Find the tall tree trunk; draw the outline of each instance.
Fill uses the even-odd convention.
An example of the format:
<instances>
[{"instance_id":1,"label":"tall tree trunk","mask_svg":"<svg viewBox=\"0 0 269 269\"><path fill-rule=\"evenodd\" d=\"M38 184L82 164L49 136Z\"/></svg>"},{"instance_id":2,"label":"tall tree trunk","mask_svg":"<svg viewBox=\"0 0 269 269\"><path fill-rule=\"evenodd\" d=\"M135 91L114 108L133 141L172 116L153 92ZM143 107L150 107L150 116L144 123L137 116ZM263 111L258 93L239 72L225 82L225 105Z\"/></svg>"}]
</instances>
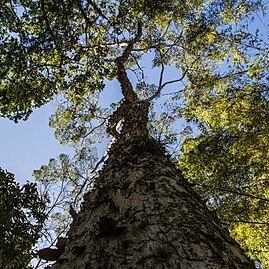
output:
<instances>
[{"instance_id":1,"label":"tall tree trunk","mask_svg":"<svg viewBox=\"0 0 269 269\"><path fill-rule=\"evenodd\" d=\"M124 269L147 268L162 269L166 268L179 269L210 269L255 268L254 264L247 258L241 248L229 235L227 231L221 228L218 220L209 211L201 200L188 184L166 155L160 144L149 138L139 138L130 140L119 140L112 148L107 162L97 178L93 189L85 195L82 208L71 226L64 251L52 269L76 268L83 269Z\"/></svg>"}]
</instances>

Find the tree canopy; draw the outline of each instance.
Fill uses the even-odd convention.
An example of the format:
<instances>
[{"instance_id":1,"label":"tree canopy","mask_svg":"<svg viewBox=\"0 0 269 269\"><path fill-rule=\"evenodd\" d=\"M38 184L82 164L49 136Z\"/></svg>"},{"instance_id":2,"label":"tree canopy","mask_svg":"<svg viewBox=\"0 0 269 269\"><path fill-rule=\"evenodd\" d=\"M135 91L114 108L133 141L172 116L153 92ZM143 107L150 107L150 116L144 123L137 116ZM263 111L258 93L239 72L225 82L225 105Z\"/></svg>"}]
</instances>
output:
<instances>
[{"instance_id":1,"label":"tree canopy","mask_svg":"<svg viewBox=\"0 0 269 269\"><path fill-rule=\"evenodd\" d=\"M1 169L0 170L0 235L1 239L0 244L0 264L1 268L11 269L16 268L28 268L29 263L32 258L30 251L37 241L40 236L40 234L45 217L45 211L46 199L39 196L35 183L27 183L21 187L15 182L14 175Z\"/></svg>"},{"instance_id":2,"label":"tree canopy","mask_svg":"<svg viewBox=\"0 0 269 269\"><path fill-rule=\"evenodd\" d=\"M74 160L62 155L59 161L53 160L34 174L46 185L57 180L55 175L60 175L60 180L66 180L75 200L81 196L81 188L91 184L89 178L96 169L93 163L96 159L95 144L107 138L105 127L108 118L124 100L141 99L151 102L150 128L152 135L168 146L171 153L191 182L197 184L197 189L208 201L208 205L214 210L253 257L268 265L268 194L268 44L264 30L259 31L257 21L267 12L266 2L246 0L225 1L221 0L208 1L112 0L65 0L60 2L47 0L4 0L0 9L0 115L17 121L27 119L33 110L53 100L57 100L58 105L50 120L51 127L55 128L55 135L62 143L72 145L75 149ZM102 104L103 94L107 96L114 94L109 81L118 81L123 100L107 105ZM183 118L185 129L181 128Z\"/></svg>"},{"instance_id":3,"label":"tree canopy","mask_svg":"<svg viewBox=\"0 0 269 269\"><path fill-rule=\"evenodd\" d=\"M181 166L190 180L196 183L198 189L204 198L208 200L209 205L214 208L224 223L228 224L233 234L241 243L249 253L258 259L263 260L263 264L267 267L269 262L267 252L269 240L268 235L268 206L269 202L268 185L268 145L268 107L269 103L268 86L246 86L242 89L234 89L230 97L228 92L215 95L208 102L196 107L187 113L196 114L200 109L199 116L195 117L199 121L201 133L196 137L186 140L181 155Z\"/></svg>"},{"instance_id":4,"label":"tree canopy","mask_svg":"<svg viewBox=\"0 0 269 269\"><path fill-rule=\"evenodd\" d=\"M153 55L152 66L158 66L163 70L167 64L173 65L182 72L176 79L182 82L186 76L192 85L197 85L200 79L208 85L221 77L221 73L241 73L237 69L245 67L257 73L265 59L266 54L256 56L261 41L248 33L246 28L248 23L247 18L253 12L263 8L261 1L141 1L90 1L68 0L59 2L39 0L41 1L4 1L1 8L1 107L1 115L9 117L15 120L26 119L35 107L39 107L50 100L56 95L64 96L70 102L69 109L75 109L72 105L77 107L84 100L87 95L100 92L104 87L104 80L117 78L117 68L116 59L122 55L125 46L129 45L124 55L125 69L138 68L136 72L139 76L137 89L140 93L144 89L146 95L150 89L159 91L166 86L160 78L159 85L147 85L142 66L139 69L139 61L144 54L149 53ZM239 63L226 71L218 69L220 62L231 55ZM241 64L244 58L245 64Z\"/></svg>"}]
</instances>

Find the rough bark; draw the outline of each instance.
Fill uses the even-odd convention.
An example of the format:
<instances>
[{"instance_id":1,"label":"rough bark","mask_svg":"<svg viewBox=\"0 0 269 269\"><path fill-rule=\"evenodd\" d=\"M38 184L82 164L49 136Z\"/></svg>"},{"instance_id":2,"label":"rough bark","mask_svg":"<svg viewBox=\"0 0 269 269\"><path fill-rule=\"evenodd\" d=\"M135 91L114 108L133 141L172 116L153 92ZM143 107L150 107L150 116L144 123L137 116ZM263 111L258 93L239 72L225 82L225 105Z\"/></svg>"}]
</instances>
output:
<instances>
[{"instance_id":1,"label":"rough bark","mask_svg":"<svg viewBox=\"0 0 269 269\"><path fill-rule=\"evenodd\" d=\"M160 145L151 139L147 138L141 139L119 140L112 148L107 162L97 178L93 189L85 195L81 210L71 226L64 251L52 269L69 269L73 268L88 269L123 269L148 268L161 269L165 268L182 269L233 269L237 268L246 269L255 268L254 264L247 258L241 248L229 235L227 231L221 228L219 222L209 211L201 200L190 187L181 174L171 162Z\"/></svg>"}]
</instances>

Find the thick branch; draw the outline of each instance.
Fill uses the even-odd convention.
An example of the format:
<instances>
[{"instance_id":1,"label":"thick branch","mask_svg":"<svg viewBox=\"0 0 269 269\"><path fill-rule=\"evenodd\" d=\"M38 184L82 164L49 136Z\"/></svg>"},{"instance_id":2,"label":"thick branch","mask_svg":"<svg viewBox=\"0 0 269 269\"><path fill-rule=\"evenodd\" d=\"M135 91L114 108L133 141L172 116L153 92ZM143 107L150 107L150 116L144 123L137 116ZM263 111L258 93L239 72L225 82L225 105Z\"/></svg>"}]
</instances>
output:
<instances>
[{"instance_id":1,"label":"thick branch","mask_svg":"<svg viewBox=\"0 0 269 269\"><path fill-rule=\"evenodd\" d=\"M117 77L119 81L121 86L122 92L126 100L131 101L136 101L138 98L136 94L133 90L132 84L131 83L127 75L124 65L132 51L133 47L136 42L138 42L142 35L142 25L141 21L138 21L138 26L137 33L134 39L130 41L121 56L116 59L117 71Z\"/></svg>"}]
</instances>

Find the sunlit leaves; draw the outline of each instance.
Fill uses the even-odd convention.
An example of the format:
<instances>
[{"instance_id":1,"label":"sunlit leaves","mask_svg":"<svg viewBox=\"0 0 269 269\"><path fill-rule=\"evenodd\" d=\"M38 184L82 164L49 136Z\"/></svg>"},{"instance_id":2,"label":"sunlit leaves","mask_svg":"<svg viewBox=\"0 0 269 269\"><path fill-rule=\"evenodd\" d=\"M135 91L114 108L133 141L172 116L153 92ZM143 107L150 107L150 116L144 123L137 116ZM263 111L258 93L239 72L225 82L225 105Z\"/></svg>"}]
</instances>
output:
<instances>
[{"instance_id":1,"label":"sunlit leaves","mask_svg":"<svg viewBox=\"0 0 269 269\"><path fill-rule=\"evenodd\" d=\"M23 2L9 1L4 3L1 8L1 15L0 29L3 41L0 46L2 69L0 91L0 112L2 116L7 116L16 121L20 119L26 119L35 107L41 106L63 91L67 91L69 97L73 103L79 102L84 93L102 91L104 78L111 79L115 77L115 67L114 60L122 51L121 44L128 42L136 32L136 24L139 19L143 24L143 36L136 46L138 53L132 56L137 60L141 57L141 52L145 53L153 50L155 54L155 62L160 61L166 64L171 64L184 70L187 65L189 75L192 79L197 72L215 67L205 59L222 60L229 54L229 48L238 44L238 35L227 30L224 23L231 23L229 17L234 18L234 13L241 19L252 11L262 7L260 1L211 1L158 1L99 1L94 5L87 1L72 1L66 0L60 3L51 1L40 0ZM246 59L237 48L233 56L236 62ZM137 62L129 58L129 68ZM253 66L249 74L259 72Z\"/></svg>"},{"instance_id":2,"label":"sunlit leaves","mask_svg":"<svg viewBox=\"0 0 269 269\"><path fill-rule=\"evenodd\" d=\"M0 30L3 34L3 42L0 44L2 73L1 74L0 95L1 101L1 116L8 116L17 121L28 116L34 107L39 107L52 99L53 95L57 94L64 89L78 87L84 91L91 90L89 91L101 90L102 74L106 68L102 62L102 57L104 57L106 48L97 46L95 50L90 53L85 49L89 46L94 35L97 43L100 36L105 40L105 33L98 30L100 28L98 25L92 26L92 31L89 31L89 22L82 19L80 7L78 7L69 1L65 1L58 5L57 3L45 1L31 2L16 5L11 2L1 6L2 20L0 23ZM93 13L88 19L95 23L96 17Z\"/></svg>"},{"instance_id":3,"label":"sunlit leaves","mask_svg":"<svg viewBox=\"0 0 269 269\"><path fill-rule=\"evenodd\" d=\"M75 91L69 91L66 93L66 97L61 98L64 100L59 100L60 105L56 109L55 114L51 116L49 125L55 129L55 136L62 144L66 144L74 146L79 142L83 143L84 140L92 144L96 143L101 141L105 134L104 130L107 117L107 109L101 108L98 104L98 94L82 93L77 93L75 89Z\"/></svg>"},{"instance_id":4,"label":"sunlit leaves","mask_svg":"<svg viewBox=\"0 0 269 269\"><path fill-rule=\"evenodd\" d=\"M248 71L248 74L250 78L258 77L260 75L262 67L261 67L259 63L256 63L252 65L251 66Z\"/></svg>"},{"instance_id":5,"label":"sunlit leaves","mask_svg":"<svg viewBox=\"0 0 269 269\"><path fill-rule=\"evenodd\" d=\"M265 59L265 55L268 48L266 42L261 40L257 31L253 36L242 29L224 32L227 38L224 42L225 46L221 47L221 43L217 44L210 52L209 57L213 62L222 64L214 76L208 69L198 73L191 78L191 83L184 95L186 105L181 111L187 119L198 124L200 128L200 133L196 138L187 140L184 145L182 154L181 165L184 172L189 179L197 184L197 189L210 206L230 229L233 235L253 258L262 262L263 266L268 266L268 254L265 249L268 245L268 197L269 154L267 149L269 145L268 136L268 112L268 63ZM234 23L237 18L229 17ZM226 45L231 46L228 51Z\"/></svg>"},{"instance_id":6,"label":"sunlit leaves","mask_svg":"<svg viewBox=\"0 0 269 269\"><path fill-rule=\"evenodd\" d=\"M187 96L187 102L186 115L192 119L197 121L200 127L200 133L196 138L187 140L184 145L181 162L181 166L187 177L197 184L197 190L208 200L208 204L231 230L233 234L245 248L251 256L258 260L261 260L264 266L268 266L268 255L265 248L268 244L269 221L268 217L269 203L269 187L268 183L269 171L269 156L268 152L269 142L268 138L269 133L268 86L246 79L241 81L241 87L235 87L220 85L216 90L198 91ZM235 81L229 80L232 85Z\"/></svg>"}]
</instances>

